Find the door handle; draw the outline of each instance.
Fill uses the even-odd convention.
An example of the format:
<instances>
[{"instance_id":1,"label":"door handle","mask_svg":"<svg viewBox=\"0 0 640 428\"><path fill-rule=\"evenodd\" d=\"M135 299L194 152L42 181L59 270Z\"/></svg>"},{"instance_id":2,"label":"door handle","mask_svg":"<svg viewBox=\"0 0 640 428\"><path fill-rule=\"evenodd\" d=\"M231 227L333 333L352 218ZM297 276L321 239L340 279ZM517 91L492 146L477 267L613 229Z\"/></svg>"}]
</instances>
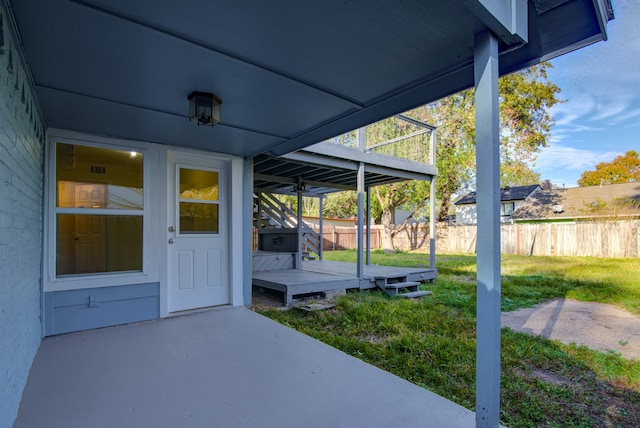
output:
<instances>
[{"instance_id":1,"label":"door handle","mask_svg":"<svg viewBox=\"0 0 640 428\"><path fill-rule=\"evenodd\" d=\"M168 241L169 244L174 244L174 239L172 238L171 237Z\"/></svg>"}]
</instances>

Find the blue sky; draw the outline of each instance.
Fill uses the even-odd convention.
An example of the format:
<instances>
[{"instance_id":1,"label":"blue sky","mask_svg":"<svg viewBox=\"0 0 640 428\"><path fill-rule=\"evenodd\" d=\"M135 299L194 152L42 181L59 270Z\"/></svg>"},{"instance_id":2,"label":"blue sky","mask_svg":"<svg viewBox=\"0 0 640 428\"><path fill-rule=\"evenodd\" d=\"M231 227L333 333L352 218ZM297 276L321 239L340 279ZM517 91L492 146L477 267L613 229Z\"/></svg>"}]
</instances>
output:
<instances>
[{"instance_id":1,"label":"blue sky","mask_svg":"<svg viewBox=\"0 0 640 428\"><path fill-rule=\"evenodd\" d=\"M533 169L546 179L559 186L574 187L582 171L595 169L596 164L603 161L607 162L629 150L640 150L640 0L612 0L615 17L608 25L608 40L575 51L552 60L553 68L549 73L549 79L561 88L560 98L567 102L553 107L551 112L556 121L549 146L542 150Z\"/></svg>"}]
</instances>

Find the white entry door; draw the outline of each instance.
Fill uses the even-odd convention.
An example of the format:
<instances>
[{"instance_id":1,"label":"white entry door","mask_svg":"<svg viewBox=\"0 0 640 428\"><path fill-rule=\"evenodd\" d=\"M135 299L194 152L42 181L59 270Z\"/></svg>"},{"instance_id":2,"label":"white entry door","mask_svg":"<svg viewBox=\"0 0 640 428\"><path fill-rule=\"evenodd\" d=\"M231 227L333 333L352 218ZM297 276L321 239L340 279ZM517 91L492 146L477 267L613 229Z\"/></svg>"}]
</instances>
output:
<instances>
[{"instance_id":1,"label":"white entry door","mask_svg":"<svg viewBox=\"0 0 640 428\"><path fill-rule=\"evenodd\" d=\"M180 153L169 153L169 186L167 239L168 251L168 310L172 312L226 304L230 303L229 278L229 239L228 226L229 196L227 191L229 167L225 161Z\"/></svg>"}]
</instances>

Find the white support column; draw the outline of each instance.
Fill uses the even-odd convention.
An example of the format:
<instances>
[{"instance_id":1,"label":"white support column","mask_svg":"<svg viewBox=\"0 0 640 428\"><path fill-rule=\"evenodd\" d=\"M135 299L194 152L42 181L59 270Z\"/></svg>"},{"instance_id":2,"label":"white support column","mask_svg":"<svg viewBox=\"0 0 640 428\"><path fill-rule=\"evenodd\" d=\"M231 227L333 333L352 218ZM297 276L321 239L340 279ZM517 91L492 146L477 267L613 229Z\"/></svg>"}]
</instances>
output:
<instances>
[{"instance_id":1,"label":"white support column","mask_svg":"<svg viewBox=\"0 0 640 428\"><path fill-rule=\"evenodd\" d=\"M302 220L302 210L303 206L302 201L302 195L301 184L299 183L297 187L297 233L298 241L296 263L296 269L302 270L302 258L303 243Z\"/></svg>"},{"instance_id":2,"label":"white support column","mask_svg":"<svg viewBox=\"0 0 640 428\"><path fill-rule=\"evenodd\" d=\"M357 212L357 274L358 278L363 278L363 240L364 204L364 163L360 162L358 167L357 180L357 205L358 203Z\"/></svg>"},{"instance_id":3,"label":"white support column","mask_svg":"<svg viewBox=\"0 0 640 428\"><path fill-rule=\"evenodd\" d=\"M319 260L323 260L323 207L324 195L320 195L322 196L319 196L319 251L318 256Z\"/></svg>"},{"instance_id":4,"label":"white support column","mask_svg":"<svg viewBox=\"0 0 640 428\"><path fill-rule=\"evenodd\" d=\"M363 278L363 248L364 244L363 233L364 212L365 170L365 166L363 162L360 162L358 166L357 177L357 260L357 274L358 278ZM357 130L356 135L356 139L359 150L364 152L366 148L366 127L362 127Z\"/></svg>"},{"instance_id":5,"label":"white support column","mask_svg":"<svg viewBox=\"0 0 640 428\"><path fill-rule=\"evenodd\" d=\"M370 265L371 236L371 190L370 186L366 186L366 232L367 230L366 237L366 259L365 261L366 265Z\"/></svg>"},{"instance_id":6,"label":"white support column","mask_svg":"<svg viewBox=\"0 0 640 428\"><path fill-rule=\"evenodd\" d=\"M429 220L430 248L429 267L434 270L436 266L435 260L436 258L436 177L432 176L430 184L430 209ZM436 156L437 132L434 128L431 132L430 141L430 162L434 167L436 164Z\"/></svg>"},{"instance_id":7,"label":"white support column","mask_svg":"<svg viewBox=\"0 0 640 428\"><path fill-rule=\"evenodd\" d=\"M243 248L243 295L244 305L248 306L252 304L252 272L253 250L253 229L252 225L253 219L253 206L254 202L253 193L253 185L254 181L253 172L253 159L244 159L243 164L242 199L243 201L242 224L243 238L242 236ZM261 215L259 211L257 215Z\"/></svg>"},{"instance_id":8,"label":"white support column","mask_svg":"<svg viewBox=\"0 0 640 428\"><path fill-rule=\"evenodd\" d=\"M500 316L501 290L500 263L500 187L498 77L498 41L495 35L489 31L476 34L474 60L476 123L476 153L477 231L477 258L476 385L476 427L498 427L500 411Z\"/></svg>"}]
</instances>

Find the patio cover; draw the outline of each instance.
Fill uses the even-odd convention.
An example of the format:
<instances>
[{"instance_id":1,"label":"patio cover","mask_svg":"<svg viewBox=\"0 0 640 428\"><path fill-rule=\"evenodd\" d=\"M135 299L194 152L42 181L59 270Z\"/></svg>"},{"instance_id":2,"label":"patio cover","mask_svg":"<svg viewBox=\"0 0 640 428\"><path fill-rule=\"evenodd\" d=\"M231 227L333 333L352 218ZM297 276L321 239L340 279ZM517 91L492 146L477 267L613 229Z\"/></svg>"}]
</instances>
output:
<instances>
[{"instance_id":1,"label":"patio cover","mask_svg":"<svg viewBox=\"0 0 640 428\"><path fill-rule=\"evenodd\" d=\"M391 2L382 0L328 0L313 2L268 1L126 0L5 0L13 12L33 77L33 89L28 76L16 76L18 84L36 92L48 126L88 133L190 147L249 157L265 152L279 156L473 86L474 35L488 29L499 38L500 74L514 71L605 38L605 27L611 13L607 0L449 0ZM213 92L222 98L222 123L214 128L193 126L187 119L187 95L195 90Z\"/></svg>"},{"instance_id":2,"label":"patio cover","mask_svg":"<svg viewBox=\"0 0 640 428\"><path fill-rule=\"evenodd\" d=\"M4 0L12 7L32 76L16 76L16 85L37 93L47 125L77 131L196 148L242 156L248 159L263 153L280 156L476 85L478 224L476 416L476 426L498 427L500 388L500 280L498 76L518 70L606 38L606 22L613 17L609 0L409 0L401 3L378 0L303 2L273 1L217 2L153 0ZM222 124L212 129L194 126L188 122L186 96L194 90L212 92L222 98ZM358 198L362 207L364 164L359 163ZM251 198L245 188L245 202Z\"/></svg>"}]
</instances>

